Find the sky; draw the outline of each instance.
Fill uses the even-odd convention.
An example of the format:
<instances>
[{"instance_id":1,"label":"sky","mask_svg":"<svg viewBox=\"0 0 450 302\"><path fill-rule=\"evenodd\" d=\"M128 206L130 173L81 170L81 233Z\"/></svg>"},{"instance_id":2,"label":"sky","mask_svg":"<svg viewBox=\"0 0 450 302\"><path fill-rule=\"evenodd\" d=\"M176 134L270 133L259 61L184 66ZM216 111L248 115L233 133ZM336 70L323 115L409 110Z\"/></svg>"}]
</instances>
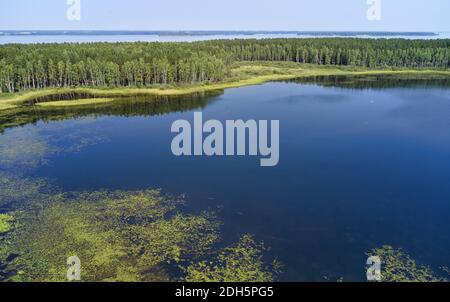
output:
<instances>
[{"instance_id":1,"label":"sky","mask_svg":"<svg viewBox=\"0 0 450 302\"><path fill-rule=\"evenodd\" d=\"M202 30L287 30L310 31L419 31L450 32L450 0L277 0L77 0L0 0L0 30ZM368 20L367 13L369 6L366 1L381 1L381 20ZM71 20L67 19L68 1L81 1L80 20Z\"/></svg>"}]
</instances>

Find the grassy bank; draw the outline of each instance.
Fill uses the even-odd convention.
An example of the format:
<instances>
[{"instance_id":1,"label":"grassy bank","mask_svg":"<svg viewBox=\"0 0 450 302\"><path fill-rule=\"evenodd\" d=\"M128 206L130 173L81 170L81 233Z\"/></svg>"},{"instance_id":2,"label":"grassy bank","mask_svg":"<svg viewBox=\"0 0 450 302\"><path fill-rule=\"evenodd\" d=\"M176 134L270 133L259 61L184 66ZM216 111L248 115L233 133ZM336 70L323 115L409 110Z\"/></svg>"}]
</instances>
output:
<instances>
[{"instance_id":1,"label":"grassy bank","mask_svg":"<svg viewBox=\"0 0 450 302\"><path fill-rule=\"evenodd\" d=\"M113 98L132 96L152 95L169 96L184 95L244 86L261 84L269 81L286 80L298 78L321 76L355 76L378 75L394 75L418 78L450 78L450 70L436 69L380 69L374 70L358 67L321 66L288 62L241 62L234 65L227 80L221 82L178 86L163 85L147 87L105 88L89 88L83 87L46 89L29 91L21 93L0 95L0 110L6 110L26 105L32 101L47 97L70 94L89 96L82 100L73 100L55 101L38 104L45 106L58 106L58 107L95 104L113 101Z\"/></svg>"},{"instance_id":2,"label":"grassy bank","mask_svg":"<svg viewBox=\"0 0 450 302\"><path fill-rule=\"evenodd\" d=\"M35 105L42 107L60 107L81 106L101 104L102 104L110 102L114 100L114 98L90 98L88 99L82 99L63 101L54 101L38 103Z\"/></svg>"}]
</instances>

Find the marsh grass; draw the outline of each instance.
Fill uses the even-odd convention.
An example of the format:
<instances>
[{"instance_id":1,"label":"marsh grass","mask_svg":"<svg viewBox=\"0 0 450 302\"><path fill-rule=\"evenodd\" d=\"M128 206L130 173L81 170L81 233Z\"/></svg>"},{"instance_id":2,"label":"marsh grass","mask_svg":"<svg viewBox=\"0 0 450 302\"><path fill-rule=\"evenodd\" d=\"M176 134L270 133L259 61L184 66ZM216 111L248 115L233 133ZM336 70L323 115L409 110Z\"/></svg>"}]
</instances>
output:
<instances>
[{"instance_id":1,"label":"marsh grass","mask_svg":"<svg viewBox=\"0 0 450 302\"><path fill-rule=\"evenodd\" d=\"M54 101L37 103L38 106L45 107L60 107L81 106L94 105L108 103L114 101L114 99L112 98L89 98L87 99L78 99L74 100L58 101Z\"/></svg>"}]
</instances>

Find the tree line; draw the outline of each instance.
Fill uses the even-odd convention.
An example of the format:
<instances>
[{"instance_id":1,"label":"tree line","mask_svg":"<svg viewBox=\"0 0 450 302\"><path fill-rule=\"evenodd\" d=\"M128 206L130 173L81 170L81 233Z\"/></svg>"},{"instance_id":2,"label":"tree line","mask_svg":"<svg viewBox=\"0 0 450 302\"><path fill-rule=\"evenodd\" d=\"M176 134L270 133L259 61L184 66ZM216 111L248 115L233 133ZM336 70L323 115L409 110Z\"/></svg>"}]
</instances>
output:
<instances>
[{"instance_id":1,"label":"tree line","mask_svg":"<svg viewBox=\"0 0 450 302\"><path fill-rule=\"evenodd\" d=\"M340 38L300 39L227 40L207 41L188 43L146 43L142 42L128 43L41 44L27 45L12 44L0 46L0 92L14 92L32 89L81 86L96 87L139 87L160 84L190 84L209 81L214 82L225 79L229 73L230 66L235 61L288 61L324 65L337 65L360 66L371 68L389 67L434 68L450 68L450 40L359 39Z\"/></svg>"},{"instance_id":2,"label":"tree line","mask_svg":"<svg viewBox=\"0 0 450 302\"><path fill-rule=\"evenodd\" d=\"M288 61L324 65L339 65L360 66L372 68L387 67L404 67L419 68L423 67L442 68L450 68L450 40L419 40L389 39L323 38L319 39L284 39L262 40L242 40L231 42L224 41L211 43L224 49L235 58L242 61Z\"/></svg>"},{"instance_id":3,"label":"tree line","mask_svg":"<svg viewBox=\"0 0 450 302\"><path fill-rule=\"evenodd\" d=\"M77 86L106 87L145 86L159 84L190 83L209 81L218 81L224 78L226 56L219 51L211 51L199 49L195 45L171 43L92 43L88 44L49 44L27 45L6 45L0 47L0 92L13 92L34 89Z\"/></svg>"}]
</instances>

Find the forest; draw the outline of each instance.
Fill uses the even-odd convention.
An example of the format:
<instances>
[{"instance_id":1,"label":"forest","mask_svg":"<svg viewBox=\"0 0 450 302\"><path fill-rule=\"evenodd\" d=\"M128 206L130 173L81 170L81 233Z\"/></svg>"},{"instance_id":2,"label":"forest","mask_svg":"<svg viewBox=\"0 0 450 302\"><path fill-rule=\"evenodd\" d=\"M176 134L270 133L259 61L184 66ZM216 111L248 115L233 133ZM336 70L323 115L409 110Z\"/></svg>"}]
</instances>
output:
<instances>
[{"instance_id":1,"label":"forest","mask_svg":"<svg viewBox=\"0 0 450 302\"><path fill-rule=\"evenodd\" d=\"M357 66L373 69L378 68L437 68L444 69L450 67L450 40L361 39L347 38L322 38L320 39L278 39L222 40L195 42L146 43L142 42L128 43L38 44L25 45L11 44L0 46L0 93L11 93L34 89L66 87L140 87L161 84L190 84L208 82L216 82L226 79L233 61L284 61L322 65Z\"/></svg>"}]
</instances>

